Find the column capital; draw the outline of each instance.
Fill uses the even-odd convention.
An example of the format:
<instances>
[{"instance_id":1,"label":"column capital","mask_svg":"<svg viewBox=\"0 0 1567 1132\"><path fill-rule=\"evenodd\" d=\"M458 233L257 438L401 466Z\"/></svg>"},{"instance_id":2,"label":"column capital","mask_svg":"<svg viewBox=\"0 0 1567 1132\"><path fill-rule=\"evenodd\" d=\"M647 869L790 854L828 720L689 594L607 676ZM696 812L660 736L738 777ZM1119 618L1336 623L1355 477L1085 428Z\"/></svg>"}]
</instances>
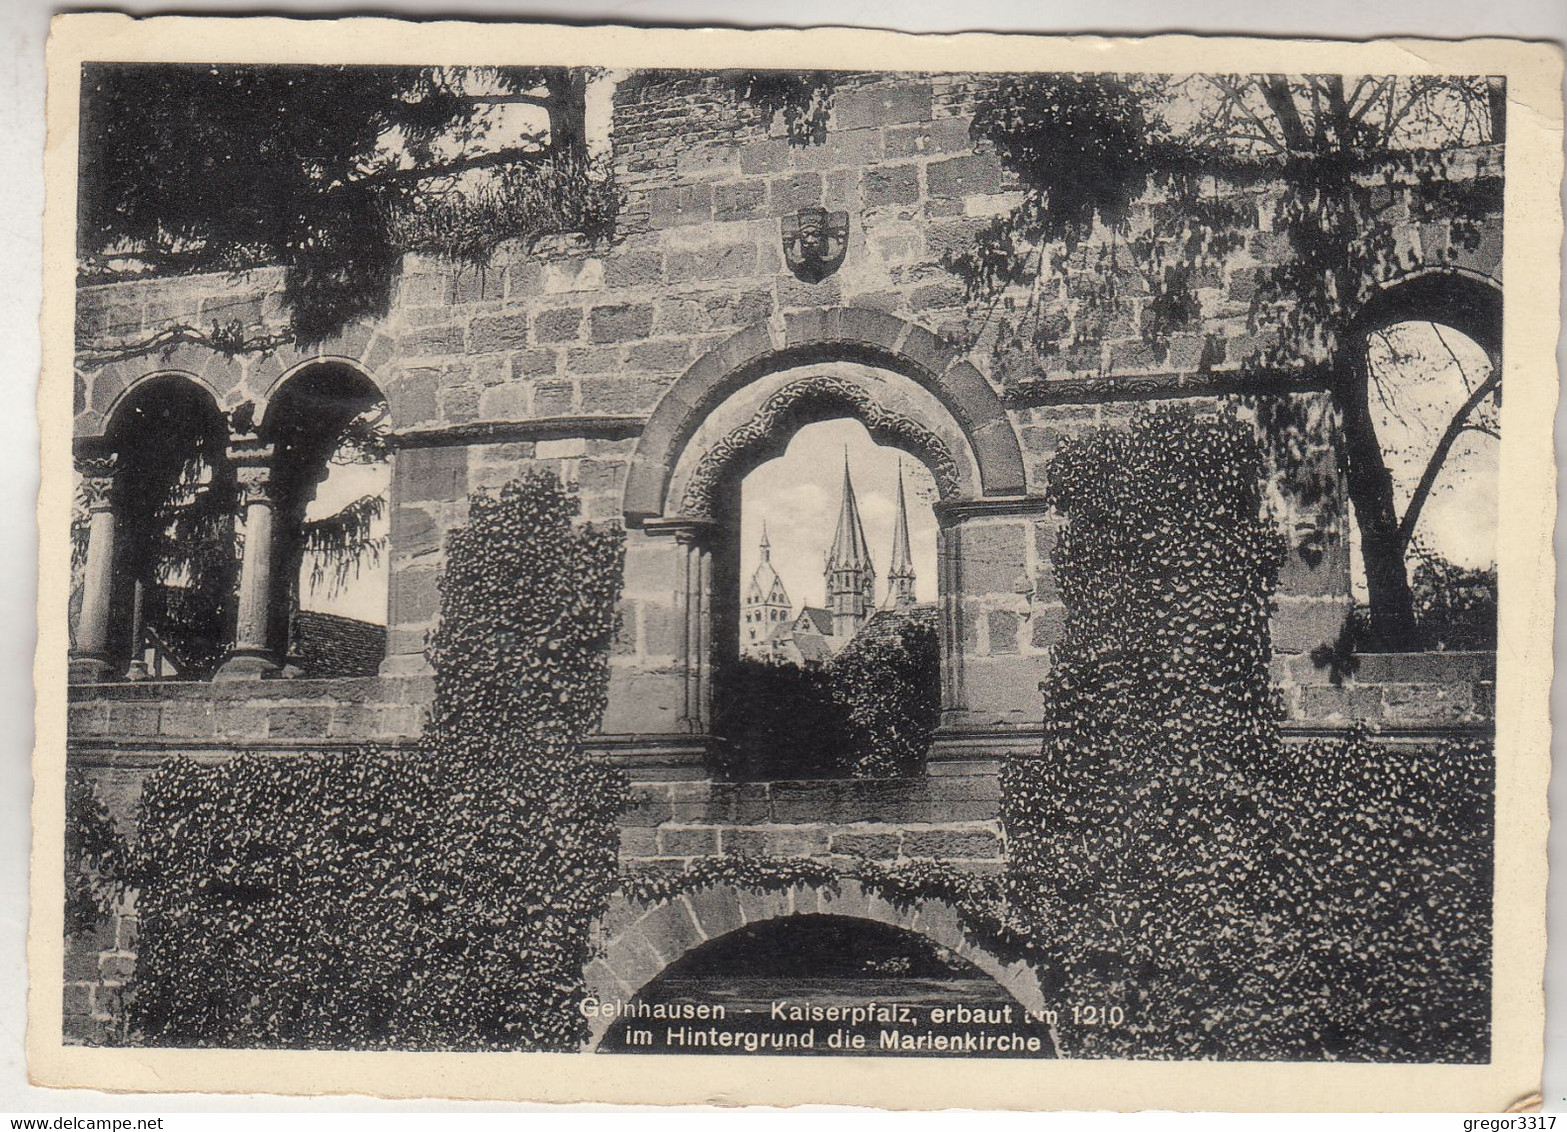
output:
<instances>
[{"instance_id":1,"label":"column capital","mask_svg":"<svg viewBox=\"0 0 1567 1132\"><path fill-rule=\"evenodd\" d=\"M271 468L269 464L241 464L234 469L239 501L243 507L254 503L268 505L275 503L275 494Z\"/></svg>"},{"instance_id":2,"label":"column capital","mask_svg":"<svg viewBox=\"0 0 1567 1132\"><path fill-rule=\"evenodd\" d=\"M1022 496L1004 496L946 500L938 501L933 507L939 526L948 527L973 518L1032 518L1050 514L1052 507L1042 495Z\"/></svg>"},{"instance_id":3,"label":"column capital","mask_svg":"<svg viewBox=\"0 0 1567 1132\"><path fill-rule=\"evenodd\" d=\"M117 455L110 454L105 456L75 458L75 467L81 478L81 488L88 512L109 511L113 507L116 476L119 469Z\"/></svg>"}]
</instances>

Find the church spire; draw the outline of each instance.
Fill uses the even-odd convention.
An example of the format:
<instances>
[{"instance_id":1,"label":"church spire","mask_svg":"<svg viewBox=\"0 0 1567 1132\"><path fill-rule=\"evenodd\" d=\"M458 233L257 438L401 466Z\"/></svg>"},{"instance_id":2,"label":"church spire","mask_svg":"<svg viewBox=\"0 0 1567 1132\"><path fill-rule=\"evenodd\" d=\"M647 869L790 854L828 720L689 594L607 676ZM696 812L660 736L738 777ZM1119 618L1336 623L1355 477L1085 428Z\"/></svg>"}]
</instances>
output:
<instances>
[{"instance_id":1,"label":"church spire","mask_svg":"<svg viewBox=\"0 0 1567 1132\"><path fill-rule=\"evenodd\" d=\"M874 608L874 572L850 474L846 447L841 507L833 544L826 563L827 603L832 615L834 636L852 636Z\"/></svg>"},{"instance_id":2,"label":"church spire","mask_svg":"<svg viewBox=\"0 0 1567 1132\"><path fill-rule=\"evenodd\" d=\"M897 499L892 553L889 574L889 604L895 609L905 609L915 604L915 576L910 547L907 512L900 458L898 470Z\"/></svg>"}]
</instances>

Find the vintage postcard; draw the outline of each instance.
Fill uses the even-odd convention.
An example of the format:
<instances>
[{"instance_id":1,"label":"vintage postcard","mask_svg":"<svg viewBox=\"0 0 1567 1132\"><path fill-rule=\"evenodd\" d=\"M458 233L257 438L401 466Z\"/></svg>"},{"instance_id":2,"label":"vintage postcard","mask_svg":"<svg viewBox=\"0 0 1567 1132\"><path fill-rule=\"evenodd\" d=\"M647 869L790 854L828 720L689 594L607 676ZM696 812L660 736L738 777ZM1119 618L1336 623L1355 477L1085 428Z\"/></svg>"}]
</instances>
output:
<instances>
[{"instance_id":1,"label":"vintage postcard","mask_svg":"<svg viewBox=\"0 0 1567 1132\"><path fill-rule=\"evenodd\" d=\"M1537 1091L1541 1065L1562 112L1557 50L1507 41L1363 43L669 30L78 15L57 18L50 48L49 223L29 1068L38 1083L111 1089L658 1102L853 1103L893 1107L1504 1110Z\"/></svg>"}]
</instances>

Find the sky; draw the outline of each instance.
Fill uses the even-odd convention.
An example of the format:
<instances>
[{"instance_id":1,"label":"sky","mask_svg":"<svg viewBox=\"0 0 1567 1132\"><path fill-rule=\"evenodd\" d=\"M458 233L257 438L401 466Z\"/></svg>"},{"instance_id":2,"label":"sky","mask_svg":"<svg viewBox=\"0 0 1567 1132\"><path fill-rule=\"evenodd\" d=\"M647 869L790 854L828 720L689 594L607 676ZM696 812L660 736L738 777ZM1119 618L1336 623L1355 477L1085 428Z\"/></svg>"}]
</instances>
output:
<instances>
[{"instance_id":1,"label":"sky","mask_svg":"<svg viewBox=\"0 0 1567 1132\"><path fill-rule=\"evenodd\" d=\"M347 584L335 593L329 577L317 588L310 585L311 564L308 556L301 568L300 589L302 608L382 624L387 621L388 569L387 555L383 552L376 562L365 562L357 577L351 576ZM383 462L377 464L329 464L327 477L318 486L316 496L307 507L306 520L329 516L362 496L387 493L389 487L390 464ZM390 524L384 515L372 525L372 535L384 537Z\"/></svg>"},{"instance_id":2,"label":"sky","mask_svg":"<svg viewBox=\"0 0 1567 1132\"><path fill-rule=\"evenodd\" d=\"M825 605L824 561L832 542L841 503L845 450L876 572L877 605L885 602L896 506L896 486L901 462L906 494L917 601L936 601L936 520L931 504L938 498L933 477L921 462L893 447L878 445L858 420L840 419L809 425L798 432L783 455L753 470L742 483L741 570L742 592L760 563L759 545L765 520L774 562L797 612L802 605Z\"/></svg>"},{"instance_id":3,"label":"sky","mask_svg":"<svg viewBox=\"0 0 1567 1132\"><path fill-rule=\"evenodd\" d=\"M1491 372L1486 354L1475 342L1455 330L1426 323L1400 323L1369 342L1368 363L1377 380L1371 393L1371 408L1378 437L1393 480L1396 507L1401 516L1455 411ZM1415 539L1459 566L1475 569L1492 567L1496 564L1498 439L1479 432L1465 431L1451 449L1417 522ZM1351 558L1356 595L1365 597L1363 563L1357 551ZM1496 419L1494 401L1470 419Z\"/></svg>"}]
</instances>

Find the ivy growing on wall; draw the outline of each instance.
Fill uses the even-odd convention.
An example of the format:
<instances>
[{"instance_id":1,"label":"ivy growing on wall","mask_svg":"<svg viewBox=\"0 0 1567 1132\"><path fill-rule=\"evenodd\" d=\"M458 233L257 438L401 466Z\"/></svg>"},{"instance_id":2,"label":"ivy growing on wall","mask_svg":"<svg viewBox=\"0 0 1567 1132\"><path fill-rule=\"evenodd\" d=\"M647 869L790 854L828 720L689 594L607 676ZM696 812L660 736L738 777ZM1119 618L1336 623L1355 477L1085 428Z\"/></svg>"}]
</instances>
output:
<instances>
[{"instance_id":1,"label":"ivy growing on wall","mask_svg":"<svg viewBox=\"0 0 1567 1132\"><path fill-rule=\"evenodd\" d=\"M1284 544L1259 513L1262 458L1252 429L1230 412L1205 420L1184 409L1144 412L1125 430L1102 430L1065 444L1049 469L1049 498L1066 517L1052 559L1068 618L1044 687L1046 736L1041 752L1011 757L1003 767L1003 819L1007 833L1006 903L1034 942L1033 961L1047 990L1125 1009L1127 1027L1085 1029L1070 1038L1075 1055L1475 1061L1488 1056L1491 755L1483 745L1399 747L1360 736L1293 749L1282 745L1269 678L1269 611Z\"/></svg>"},{"instance_id":2,"label":"ivy growing on wall","mask_svg":"<svg viewBox=\"0 0 1567 1132\"><path fill-rule=\"evenodd\" d=\"M1050 467L1048 498L1066 517L1052 559L1068 617L1044 687L1046 740L1042 752L1010 758L1003 768L1003 817L1008 836L1007 895L1023 916L1052 941L1052 961L1040 968L1064 991L1123 1007L1131 1022L1110 1041L1127 1041L1146 1054L1216 1055L1225 1036L1203 1023L1205 1013L1243 1008L1215 991L1240 979L1252 954L1236 927L1247 922L1248 895L1263 865L1258 777L1276 746L1276 712L1269 681L1268 609L1283 551L1279 537L1260 517L1260 457L1250 428L1232 416L1201 423L1186 409L1144 413L1126 430L1101 430L1064 445ZM1101 1039L1088 1035L1083 1052L1096 1052Z\"/></svg>"},{"instance_id":3,"label":"ivy growing on wall","mask_svg":"<svg viewBox=\"0 0 1567 1132\"><path fill-rule=\"evenodd\" d=\"M251 754L215 767L174 759L150 778L143 797L137 871L143 932L131 1021L149 1045L339 1048L571 1049L586 1031L576 1010L592 925L603 912L615 874L623 777L581 746L602 715L621 574L621 535L576 524L577 502L542 472L470 501L469 523L451 533L440 624L429 647L437 688L428 726L415 752L363 750L282 758Z\"/></svg>"}]
</instances>

